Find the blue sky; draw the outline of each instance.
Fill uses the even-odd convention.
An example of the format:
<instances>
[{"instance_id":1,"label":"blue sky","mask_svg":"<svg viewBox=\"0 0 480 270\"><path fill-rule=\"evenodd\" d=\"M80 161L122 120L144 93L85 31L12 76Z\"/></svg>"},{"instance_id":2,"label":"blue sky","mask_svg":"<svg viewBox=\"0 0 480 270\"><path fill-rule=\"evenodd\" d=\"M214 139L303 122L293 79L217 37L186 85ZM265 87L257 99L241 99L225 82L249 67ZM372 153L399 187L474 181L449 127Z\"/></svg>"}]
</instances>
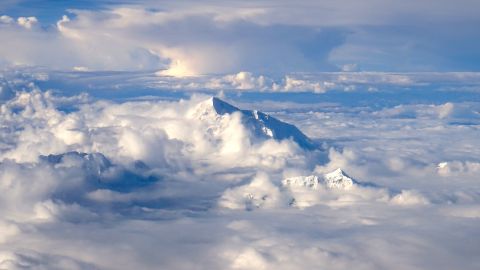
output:
<instances>
[{"instance_id":1,"label":"blue sky","mask_svg":"<svg viewBox=\"0 0 480 270\"><path fill-rule=\"evenodd\" d=\"M351 0L335 1L302 1L294 4L287 1L205 1L201 3L194 1L173 2L169 1L36 1L9 0L0 3L0 14L8 17L0 25L4 45L0 52L0 63L7 65L37 65L57 69L71 70L75 67L92 70L167 70L170 75L192 75L246 71L262 74L276 72L369 71L403 72L430 71L480 71L480 33L477 29L480 24L480 4L474 0L450 1L386 1L370 0L360 3ZM17 17L37 17L33 27L20 27L15 23ZM68 21L59 22L64 14L68 16Z\"/></svg>"}]
</instances>

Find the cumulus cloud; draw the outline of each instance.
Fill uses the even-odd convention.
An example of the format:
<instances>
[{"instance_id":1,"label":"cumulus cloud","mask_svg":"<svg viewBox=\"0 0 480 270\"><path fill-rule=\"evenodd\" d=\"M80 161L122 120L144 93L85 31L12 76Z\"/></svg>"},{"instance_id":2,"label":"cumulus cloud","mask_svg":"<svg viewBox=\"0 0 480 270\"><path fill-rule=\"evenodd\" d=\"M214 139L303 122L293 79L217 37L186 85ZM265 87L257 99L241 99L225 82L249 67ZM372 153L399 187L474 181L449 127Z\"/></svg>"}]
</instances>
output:
<instances>
[{"instance_id":1,"label":"cumulus cloud","mask_svg":"<svg viewBox=\"0 0 480 270\"><path fill-rule=\"evenodd\" d=\"M254 266L266 269L283 269L325 267L331 269L384 269L393 266L404 270L420 264L424 269L475 268L478 246L471 235L478 235L477 221L480 196L477 188L478 154L473 146L478 144L477 103L453 98L447 102L374 106L385 99L384 92L362 92L365 98L354 92L341 91L319 95L304 93L310 100L295 101L299 94L285 94L289 102L263 101L225 91L224 98L241 109L204 95L194 95L185 99L171 100L173 96L140 97L105 100L86 94L75 95L68 89L40 90L38 86L58 77L59 73L20 69L2 73L1 86L7 90L0 106L0 191L3 195L0 199L0 267L13 268L26 267L56 269L155 269L162 268L191 269L200 266L212 269L242 269ZM281 136L272 125L272 117L294 124L315 143L313 149L297 144L299 136ZM260 75L244 73L221 76L222 83L242 88L261 85ZM65 80L84 80L85 85L94 83L114 85L113 81L102 82L99 74L87 72L64 72ZM319 102L315 98L329 99L329 94L344 99L360 98L359 103ZM304 74L296 78L310 82L322 80ZM123 73L137 83L145 78ZM268 115L242 109L268 110ZM274 84L264 75L264 85ZM115 80L115 73L107 73Z\"/></svg>"},{"instance_id":2,"label":"cumulus cloud","mask_svg":"<svg viewBox=\"0 0 480 270\"><path fill-rule=\"evenodd\" d=\"M281 75L261 75L263 74L247 71L242 71L237 73L217 75L214 74L195 77L188 76L175 78L169 76L163 71L154 73L158 80L154 82L155 86L161 88L187 89L190 90L236 90L253 91L276 92L305 92L324 93L332 90L350 92L360 92L364 91L373 92L379 92L379 88L395 90L396 91L405 90L411 87L425 88L425 90L431 91L430 85L452 84L453 88L448 88L449 91L457 91L461 88L465 88L465 84L471 84L471 91L475 91L475 87L480 84L479 73L473 72L416 73L358 72L314 72L288 73ZM449 112L447 102L441 115L446 116Z\"/></svg>"},{"instance_id":3,"label":"cumulus cloud","mask_svg":"<svg viewBox=\"0 0 480 270\"><path fill-rule=\"evenodd\" d=\"M14 99L2 105L3 120L12 126L12 144L2 153L3 159L14 159L19 162L32 162L37 160L38 156L71 151L92 152L100 152L119 159L141 160L156 166L164 165L189 166L187 160L176 160L177 156L182 156L188 153L188 157L210 157L204 161L213 164L217 163L251 166L248 164L262 164L280 166L284 163L302 159L302 151L296 144L289 141L259 141L253 137L255 131L244 128L241 114L217 115L210 99L202 103L200 98L173 104L162 102L140 102L115 105L101 102L94 105L81 106L77 112L66 114L56 109L55 100L50 92L43 93L36 90L30 92L19 92ZM244 158L250 156L249 160ZM15 132L17 128L20 132Z\"/></svg>"},{"instance_id":4,"label":"cumulus cloud","mask_svg":"<svg viewBox=\"0 0 480 270\"><path fill-rule=\"evenodd\" d=\"M19 25L27 29L31 29L34 25L38 23L38 21L36 17L32 17L33 16L29 17L18 17L17 20L18 25Z\"/></svg>"},{"instance_id":5,"label":"cumulus cloud","mask_svg":"<svg viewBox=\"0 0 480 270\"><path fill-rule=\"evenodd\" d=\"M444 176L456 175L467 174L474 174L480 171L480 164L479 162L469 161L451 161L449 162L442 162L438 163L437 170L439 175Z\"/></svg>"},{"instance_id":6,"label":"cumulus cloud","mask_svg":"<svg viewBox=\"0 0 480 270\"><path fill-rule=\"evenodd\" d=\"M9 24L13 22L15 20L11 17L6 15L2 15L1 17L0 15L0 22L5 24Z\"/></svg>"},{"instance_id":7,"label":"cumulus cloud","mask_svg":"<svg viewBox=\"0 0 480 270\"><path fill-rule=\"evenodd\" d=\"M230 209L244 209L251 210L258 209L281 208L294 207L302 209L319 205L334 207L346 207L360 203L371 203L375 204L384 203L390 203L394 205L407 206L419 206L428 204L429 202L427 198L415 190L403 190L399 193L368 183L362 183L351 178L344 172L340 168L323 175L297 176L283 179L280 185L278 179L274 185L265 175L258 176L249 183L224 192L219 202L219 206Z\"/></svg>"},{"instance_id":8,"label":"cumulus cloud","mask_svg":"<svg viewBox=\"0 0 480 270\"><path fill-rule=\"evenodd\" d=\"M220 199L219 203L220 207L231 209L238 209L253 210L257 208L271 208L285 204L285 200L279 190L279 188L270 182L268 175L261 173L254 178L249 184L234 189L230 189L225 192Z\"/></svg>"}]
</instances>

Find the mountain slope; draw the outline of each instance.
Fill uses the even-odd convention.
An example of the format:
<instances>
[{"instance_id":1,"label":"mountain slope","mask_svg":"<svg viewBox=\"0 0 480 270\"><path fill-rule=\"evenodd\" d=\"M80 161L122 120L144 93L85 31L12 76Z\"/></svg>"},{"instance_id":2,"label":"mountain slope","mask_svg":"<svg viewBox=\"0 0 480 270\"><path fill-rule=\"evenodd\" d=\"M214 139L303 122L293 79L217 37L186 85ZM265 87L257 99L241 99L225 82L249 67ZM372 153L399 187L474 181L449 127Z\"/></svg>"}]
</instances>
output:
<instances>
[{"instance_id":1,"label":"mountain slope","mask_svg":"<svg viewBox=\"0 0 480 270\"><path fill-rule=\"evenodd\" d=\"M193 114L197 118L201 120L215 118L219 116L240 112L242 116L242 122L245 126L255 137L259 138L280 140L291 139L298 144L301 148L312 150L315 146L312 141L295 126L276 119L276 118L257 110L242 110L216 97L212 97L198 104Z\"/></svg>"},{"instance_id":2,"label":"mountain slope","mask_svg":"<svg viewBox=\"0 0 480 270\"><path fill-rule=\"evenodd\" d=\"M344 171L339 168L335 170L322 176L311 175L309 176L298 176L284 179L281 184L285 187L294 188L301 188L316 189L320 186L329 189L347 190L359 183L347 175Z\"/></svg>"}]
</instances>

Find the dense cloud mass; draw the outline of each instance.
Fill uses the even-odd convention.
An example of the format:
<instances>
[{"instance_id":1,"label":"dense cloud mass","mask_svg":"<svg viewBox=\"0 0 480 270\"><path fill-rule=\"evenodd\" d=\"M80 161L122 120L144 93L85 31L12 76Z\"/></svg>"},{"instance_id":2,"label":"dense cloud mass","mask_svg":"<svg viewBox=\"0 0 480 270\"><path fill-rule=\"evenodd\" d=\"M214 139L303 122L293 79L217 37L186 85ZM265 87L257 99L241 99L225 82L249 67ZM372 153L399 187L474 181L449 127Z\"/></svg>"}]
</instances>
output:
<instances>
[{"instance_id":1,"label":"dense cloud mass","mask_svg":"<svg viewBox=\"0 0 480 270\"><path fill-rule=\"evenodd\" d=\"M334 103L253 101L237 96L214 98L201 94L195 94L186 99L172 100L150 97L114 101L96 98L88 94L71 95L67 92L42 90L37 85L59 75L25 71L21 72L4 72L2 79L0 170L0 211L0 267L8 269L156 269L160 268L177 269L207 268L212 269L297 269L301 268L358 269L476 269L480 264L475 255L479 252L476 238L480 208L478 133L480 106L477 101L464 101L454 98L444 103L407 103L380 107ZM379 91L365 91L373 104ZM356 92L339 91L345 99ZM299 129L276 120L295 124ZM351 77L350 83L362 84Z\"/></svg>"}]
</instances>

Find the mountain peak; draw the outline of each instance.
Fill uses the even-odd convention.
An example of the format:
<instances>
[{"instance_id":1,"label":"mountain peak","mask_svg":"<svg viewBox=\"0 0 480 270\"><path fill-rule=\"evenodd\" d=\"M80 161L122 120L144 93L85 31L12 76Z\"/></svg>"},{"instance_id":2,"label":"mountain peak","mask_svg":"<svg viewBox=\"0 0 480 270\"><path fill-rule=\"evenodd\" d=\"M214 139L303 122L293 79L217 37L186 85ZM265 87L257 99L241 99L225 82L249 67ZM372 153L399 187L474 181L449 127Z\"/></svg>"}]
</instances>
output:
<instances>
[{"instance_id":1,"label":"mountain peak","mask_svg":"<svg viewBox=\"0 0 480 270\"><path fill-rule=\"evenodd\" d=\"M201 120L206 120L216 122L219 117L233 113L240 112L242 116L242 122L255 138L268 139L274 139L279 140L290 139L296 142L301 147L305 149L312 149L315 147L311 140L296 127L292 125L279 120L258 110L242 110L216 97L211 97L206 100L199 103L191 113L191 117Z\"/></svg>"},{"instance_id":2,"label":"mountain peak","mask_svg":"<svg viewBox=\"0 0 480 270\"><path fill-rule=\"evenodd\" d=\"M220 99L216 97L212 97L200 102L192 109L188 113L190 117L195 119L204 120L210 119L213 120L222 115L229 114L239 111L239 109Z\"/></svg>"},{"instance_id":3,"label":"mountain peak","mask_svg":"<svg viewBox=\"0 0 480 270\"><path fill-rule=\"evenodd\" d=\"M352 178L347 175L342 169L338 168L332 172L325 174L324 177L325 185L330 188L339 188L346 189L352 187L355 182Z\"/></svg>"},{"instance_id":4,"label":"mountain peak","mask_svg":"<svg viewBox=\"0 0 480 270\"><path fill-rule=\"evenodd\" d=\"M287 178L282 181L282 185L286 187L293 188L306 188L316 190L319 185L323 185L325 188L332 189L346 190L352 187L357 182L351 178L339 168L335 170L322 176L311 175L307 176L299 176Z\"/></svg>"},{"instance_id":5,"label":"mountain peak","mask_svg":"<svg viewBox=\"0 0 480 270\"><path fill-rule=\"evenodd\" d=\"M218 114L222 115L226 114L230 114L237 111L240 111L240 109L216 97L212 97L207 101L211 102L212 105L214 109Z\"/></svg>"},{"instance_id":6,"label":"mountain peak","mask_svg":"<svg viewBox=\"0 0 480 270\"><path fill-rule=\"evenodd\" d=\"M328 175L333 177L334 176L347 176L345 172L340 168L338 168L333 171L327 174Z\"/></svg>"}]
</instances>

